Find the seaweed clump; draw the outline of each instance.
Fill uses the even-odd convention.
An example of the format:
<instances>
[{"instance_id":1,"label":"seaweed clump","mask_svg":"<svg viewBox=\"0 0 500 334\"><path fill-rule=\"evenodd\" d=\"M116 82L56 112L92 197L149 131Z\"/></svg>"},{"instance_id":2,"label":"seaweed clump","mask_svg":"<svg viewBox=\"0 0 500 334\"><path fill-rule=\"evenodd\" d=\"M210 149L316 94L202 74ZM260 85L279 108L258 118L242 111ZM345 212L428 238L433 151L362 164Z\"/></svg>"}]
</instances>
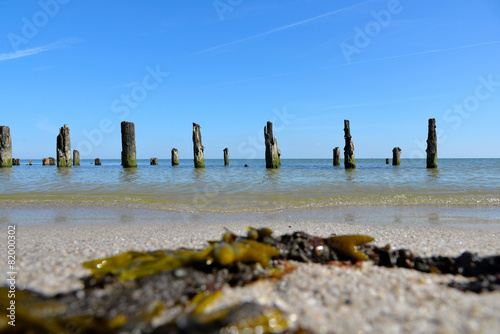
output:
<instances>
[{"instance_id":1,"label":"seaweed clump","mask_svg":"<svg viewBox=\"0 0 500 334\"><path fill-rule=\"evenodd\" d=\"M278 308L245 302L221 309L211 309L209 305L222 296L221 290L224 285L243 286L259 279L272 278L278 279L292 270L293 266L288 260L326 264L340 261L348 265L368 260L385 267L401 267L429 273L445 273L471 277L470 283L450 282L449 286L465 291L483 292L500 289L500 256L480 257L467 252L456 258L438 256L422 258L405 249L393 250L390 246L380 247L369 244L374 238L361 235L332 236L323 238L300 232L273 237L273 230L249 228L246 236L238 236L228 231L217 241L209 241L205 248L197 250L184 249L147 252L130 251L110 257L84 262L84 266L92 273L84 279L84 289L50 297L28 291L17 292L18 305L16 316L19 326L12 328L0 318L0 333L9 332L55 333L70 331L82 333L119 333L126 332L159 333L239 333L254 332L265 333L300 332L300 329L289 327L286 316ZM0 307L8 308L7 291L4 287L0 292Z\"/></svg>"},{"instance_id":2,"label":"seaweed clump","mask_svg":"<svg viewBox=\"0 0 500 334\"><path fill-rule=\"evenodd\" d=\"M361 251L358 247L374 240L372 237L361 235L354 235L332 236L327 238L323 238L311 235L304 232L294 232L296 233L282 235L276 239L276 246L280 249L282 256L288 260L293 260L301 262L311 262L325 264L334 261L345 261L353 263L359 261L364 261L368 260L368 256Z\"/></svg>"},{"instance_id":3,"label":"seaweed clump","mask_svg":"<svg viewBox=\"0 0 500 334\"><path fill-rule=\"evenodd\" d=\"M375 264L385 267L398 267L417 270L418 271L428 273L460 275L471 279L465 283L450 282L448 286L464 291L479 293L483 292L500 291L500 255L480 257L475 253L465 252L456 257L441 256L423 257L415 256L409 249L404 249L392 250L389 245L382 248L371 245L369 246L364 246L362 250Z\"/></svg>"},{"instance_id":4,"label":"seaweed clump","mask_svg":"<svg viewBox=\"0 0 500 334\"><path fill-rule=\"evenodd\" d=\"M251 238L239 237L227 230L220 241L209 241L210 245L200 251L182 249L173 251L169 250L150 252L141 252L131 251L105 258L84 262L83 266L91 270L91 279L97 282L101 281L107 276L116 276L120 281L125 281L142 278L160 273L164 271L172 270L184 267L229 266L237 264L258 264L265 268L269 268L271 259L280 255L279 250L270 245ZM265 238L259 235L259 231L251 229L249 231L256 231L258 238ZM271 236L266 229L265 233L267 238Z\"/></svg>"},{"instance_id":5,"label":"seaweed clump","mask_svg":"<svg viewBox=\"0 0 500 334\"><path fill-rule=\"evenodd\" d=\"M249 229L249 235L242 238L226 230L220 241L210 241L207 247L200 250L179 249L148 252L129 251L113 256L85 262L84 267L90 269L91 274L83 279L85 289L55 296L51 298L33 292L24 292L17 298L23 306L17 309L17 319L24 325L13 328L22 333L29 331L36 333L63 332L72 328L81 333L111 333L132 332L155 333L176 333L245 332L281 333L287 330L288 324L285 316L278 309L251 303L245 303L206 313L205 308L220 296L223 285L242 286L262 278L279 277L286 266L279 263L280 251L273 246L272 230L267 229ZM3 293L1 288L0 306L8 305L7 292ZM11 330L10 326L0 321L0 333Z\"/></svg>"}]
</instances>

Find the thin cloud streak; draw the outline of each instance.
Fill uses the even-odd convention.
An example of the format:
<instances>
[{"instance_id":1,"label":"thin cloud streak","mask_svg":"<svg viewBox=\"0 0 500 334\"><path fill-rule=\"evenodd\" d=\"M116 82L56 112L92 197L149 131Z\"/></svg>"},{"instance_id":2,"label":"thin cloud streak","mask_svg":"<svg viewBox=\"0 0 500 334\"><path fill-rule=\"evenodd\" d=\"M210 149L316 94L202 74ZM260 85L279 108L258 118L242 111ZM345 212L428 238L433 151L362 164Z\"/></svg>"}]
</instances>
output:
<instances>
[{"instance_id":1,"label":"thin cloud streak","mask_svg":"<svg viewBox=\"0 0 500 334\"><path fill-rule=\"evenodd\" d=\"M322 18L327 17L331 15L346 11L372 1L374 0L368 0L351 6L329 12L307 19L300 21L287 25L270 30L266 32L255 35L237 40L232 42L225 43L220 45L208 48L194 53L195 54L200 54L210 52L218 49L237 44L262 37L281 31L312 22Z\"/></svg>"},{"instance_id":2,"label":"thin cloud streak","mask_svg":"<svg viewBox=\"0 0 500 334\"><path fill-rule=\"evenodd\" d=\"M45 52L53 50L67 47L71 44L77 41L77 39L71 38L69 39L65 39L51 43L47 45L36 47L28 49L15 51L16 52L2 53L0 55L0 62L15 59L21 58L38 54L39 53Z\"/></svg>"},{"instance_id":3,"label":"thin cloud streak","mask_svg":"<svg viewBox=\"0 0 500 334\"><path fill-rule=\"evenodd\" d=\"M500 44L500 41L492 41L490 42L486 42L467 45L449 48L444 48L424 51L413 53L398 55L387 57L378 58L367 60L348 63L341 65L336 66L332 66L332 68L335 67L351 65L366 63L380 61L384 60L388 60L406 57L440 52L445 51L449 51L462 49L480 46L496 44ZM329 68L331 67L326 67Z\"/></svg>"},{"instance_id":4,"label":"thin cloud streak","mask_svg":"<svg viewBox=\"0 0 500 334\"><path fill-rule=\"evenodd\" d=\"M409 98L378 101L363 103L357 104L339 105L326 107L319 110L327 110L344 109L351 108L366 107L370 107L380 105L394 104L395 103L406 102L426 100L438 97L449 96L454 96L454 94L437 94L433 95L429 95Z\"/></svg>"},{"instance_id":5,"label":"thin cloud streak","mask_svg":"<svg viewBox=\"0 0 500 334\"><path fill-rule=\"evenodd\" d=\"M138 81L135 81L121 85L118 85L111 88L129 88L142 84Z\"/></svg>"},{"instance_id":6,"label":"thin cloud streak","mask_svg":"<svg viewBox=\"0 0 500 334\"><path fill-rule=\"evenodd\" d=\"M335 65L318 68L284 73L241 80L212 85L207 87L218 87L248 82L255 81L263 79L273 78L304 73L307 73L321 70L337 68L347 66L360 64L394 59L413 56L420 55L435 53L446 51L450 51L469 48L481 46L499 44L500 41L491 41L489 42L485 42L454 47L450 48L446 48L430 50L406 54L377 58L366 60Z\"/></svg>"}]
</instances>

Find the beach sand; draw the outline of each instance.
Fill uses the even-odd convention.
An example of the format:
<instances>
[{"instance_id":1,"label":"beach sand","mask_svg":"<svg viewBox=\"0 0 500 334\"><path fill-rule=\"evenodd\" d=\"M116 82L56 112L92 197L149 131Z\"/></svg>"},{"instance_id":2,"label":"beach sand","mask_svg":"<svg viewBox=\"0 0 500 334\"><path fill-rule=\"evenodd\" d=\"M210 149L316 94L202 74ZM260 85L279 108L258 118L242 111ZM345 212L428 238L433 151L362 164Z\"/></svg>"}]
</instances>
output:
<instances>
[{"instance_id":1,"label":"beach sand","mask_svg":"<svg viewBox=\"0 0 500 334\"><path fill-rule=\"evenodd\" d=\"M205 246L207 240L219 239L226 226L236 234L244 235L248 225L273 228L276 235L300 231L324 237L334 234L365 234L374 237L376 245L383 246L388 243L397 248L407 248L420 255L443 255L456 256L467 250L484 255L500 254L500 225L497 220L489 218L480 224L473 224L481 219L469 217L469 224L464 221L442 223L445 216L442 210L432 209L423 214L427 219L425 223L420 222L414 214L407 213L400 216L400 224L395 224L392 218L380 223L373 222L370 213L393 217L391 213L365 208L354 208L330 218L317 214L311 219L306 219L308 213L295 214L286 211L272 215L250 216L225 215L216 217L208 215L170 215L168 222L151 218L163 214L131 209L74 209L71 217L94 215L86 224L57 221L41 207L25 211L25 216L42 217L34 224L20 218L17 228L18 289L32 289L49 295L82 288L81 277L90 273L80 265L83 261L109 256L128 250L153 250L183 247L196 248ZM276 306L285 312L292 326L319 333L500 333L500 293L464 293L445 285L453 279L460 280L464 278L448 275L426 274L404 269L388 269L364 263L361 268L293 263L297 265L296 270L277 281L262 281L240 288L223 288L224 297L210 305L209 310L240 301L254 301L263 304ZM2 225L10 224L24 208L3 210ZM8 271L2 262L2 272ZM68 209L61 208L70 216Z\"/></svg>"}]
</instances>

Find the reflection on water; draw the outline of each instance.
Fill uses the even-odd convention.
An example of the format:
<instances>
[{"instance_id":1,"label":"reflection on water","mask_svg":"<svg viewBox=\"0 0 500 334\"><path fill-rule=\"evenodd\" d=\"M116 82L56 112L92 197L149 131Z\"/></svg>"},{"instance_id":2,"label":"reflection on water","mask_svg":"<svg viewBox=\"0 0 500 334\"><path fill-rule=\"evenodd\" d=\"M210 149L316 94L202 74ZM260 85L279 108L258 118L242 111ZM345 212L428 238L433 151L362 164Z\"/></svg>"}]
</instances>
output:
<instances>
[{"instance_id":1,"label":"reflection on water","mask_svg":"<svg viewBox=\"0 0 500 334\"><path fill-rule=\"evenodd\" d=\"M14 172L13 168L11 167L6 167L4 168L0 168L0 181L5 182L6 182L10 179Z\"/></svg>"},{"instance_id":2,"label":"reflection on water","mask_svg":"<svg viewBox=\"0 0 500 334\"><path fill-rule=\"evenodd\" d=\"M207 211L269 211L290 208L306 208L342 206L413 205L465 205L500 206L500 159L485 159L473 169L469 168L471 161L466 159L441 159L439 169L426 169L424 159L411 161L403 160L398 168L386 164L384 159L357 159L357 169L332 168L332 159L300 160L283 160L280 169L266 169L264 160L232 160L230 166L224 166L221 160L206 159L206 169L194 169L191 160L181 160L179 166L171 166L168 159L160 159L158 166L151 167L148 160L138 160L139 168L123 168L118 160L103 160L103 166L97 167L90 165L91 160L82 160L80 168L56 168L44 167L40 164L0 169L0 200L40 200L63 199L94 201L122 201L135 204L150 205L160 208L192 212Z\"/></svg>"},{"instance_id":3,"label":"reflection on water","mask_svg":"<svg viewBox=\"0 0 500 334\"><path fill-rule=\"evenodd\" d=\"M56 172L58 176L61 180L61 182L64 182L69 184L71 182L72 174L73 171L72 168L64 167L65 168L61 167L60 168L56 168Z\"/></svg>"},{"instance_id":4,"label":"reflection on water","mask_svg":"<svg viewBox=\"0 0 500 334\"><path fill-rule=\"evenodd\" d=\"M354 181L356 177L356 174L357 170L355 169L346 169L344 170L345 172L346 180L350 182Z\"/></svg>"},{"instance_id":5,"label":"reflection on water","mask_svg":"<svg viewBox=\"0 0 500 334\"><path fill-rule=\"evenodd\" d=\"M10 223L10 219L9 215L2 215L4 214L0 215L0 224L4 224L4 223L6 224Z\"/></svg>"},{"instance_id":6,"label":"reflection on water","mask_svg":"<svg viewBox=\"0 0 500 334\"><path fill-rule=\"evenodd\" d=\"M440 173L440 170L436 168L426 168L428 179L433 182L437 181L439 177Z\"/></svg>"},{"instance_id":7,"label":"reflection on water","mask_svg":"<svg viewBox=\"0 0 500 334\"><path fill-rule=\"evenodd\" d=\"M279 169L267 169L266 167L264 174L263 182L273 182L273 185L281 180L281 170Z\"/></svg>"},{"instance_id":8,"label":"reflection on water","mask_svg":"<svg viewBox=\"0 0 500 334\"><path fill-rule=\"evenodd\" d=\"M206 172L205 168L193 168L191 172L192 176L194 180L199 181L203 180Z\"/></svg>"},{"instance_id":9,"label":"reflection on water","mask_svg":"<svg viewBox=\"0 0 500 334\"><path fill-rule=\"evenodd\" d=\"M430 213L428 217L428 220L429 224L434 225L439 225L441 223L440 219L440 215L439 215L435 213Z\"/></svg>"},{"instance_id":10,"label":"reflection on water","mask_svg":"<svg viewBox=\"0 0 500 334\"><path fill-rule=\"evenodd\" d=\"M136 168L121 168L120 173L120 180L123 182L130 183L136 181L138 178L138 169Z\"/></svg>"},{"instance_id":11,"label":"reflection on water","mask_svg":"<svg viewBox=\"0 0 500 334\"><path fill-rule=\"evenodd\" d=\"M130 223L135 221L135 217L131 215L120 215L119 219L120 223Z\"/></svg>"},{"instance_id":12,"label":"reflection on water","mask_svg":"<svg viewBox=\"0 0 500 334\"><path fill-rule=\"evenodd\" d=\"M60 223L65 224L70 222L70 218L68 216L64 215L57 215L54 219L53 221L56 223Z\"/></svg>"}]
</instances>

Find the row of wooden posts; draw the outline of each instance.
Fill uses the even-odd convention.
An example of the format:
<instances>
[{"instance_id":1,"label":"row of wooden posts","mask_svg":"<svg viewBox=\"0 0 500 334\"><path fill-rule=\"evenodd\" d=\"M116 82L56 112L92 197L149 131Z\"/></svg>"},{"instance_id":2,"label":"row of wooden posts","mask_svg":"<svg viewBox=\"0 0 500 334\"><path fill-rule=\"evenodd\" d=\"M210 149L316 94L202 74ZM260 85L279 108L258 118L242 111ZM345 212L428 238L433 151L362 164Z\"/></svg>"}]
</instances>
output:
<instances>
[{"instance_id":1,"label":"row of wooden posts","mask_svg":"<svg viewBox=\"0 0 500 334\"><path fill-rule=\"evenodd\" d=\"M78 149L73 151L73 159L71 155L70 132L68 125L63 125L57 137L57 158L43 158L42 165L56 165L60 167L80 166L80 158ZM121 125L121 136L122 142L121 163L124 168L137 167L136 154L135 127L134 123L123 121ZM266 168L278 168L281 164L281 152L278 147L276 138L273 133L273 122L268 122L264 129ZM12 159L12 140L10 134L10 128L6 126L0 126L0 167L20 166L20 159ZM431 118L428 123L427 156L427 168L437 168L437 140L435 119ZM344 136L345 140L344 155L344 165L346 169L356 168L354 145L350 131L349 120L344 120ZM194 168L205 168L204 153L201 136L201 128L199 124L193 123L193 136ZM340 166L341 152L339 147L335 147L333 151L333 166ZM393 165L400 165L401 149L396 146L393 150ZM171 151L171 162L173 166L179 165L178 150L174 147ZM224 165L229 165L229 151L226 147L223 151L224 157ZM150 158L150 165L158 165L158 158ZM102 165L98 157L93 164ZM390 163L388 158L385 163ZM29 165L33 165L30 160Z\"/></svg>"}]
</instances>

